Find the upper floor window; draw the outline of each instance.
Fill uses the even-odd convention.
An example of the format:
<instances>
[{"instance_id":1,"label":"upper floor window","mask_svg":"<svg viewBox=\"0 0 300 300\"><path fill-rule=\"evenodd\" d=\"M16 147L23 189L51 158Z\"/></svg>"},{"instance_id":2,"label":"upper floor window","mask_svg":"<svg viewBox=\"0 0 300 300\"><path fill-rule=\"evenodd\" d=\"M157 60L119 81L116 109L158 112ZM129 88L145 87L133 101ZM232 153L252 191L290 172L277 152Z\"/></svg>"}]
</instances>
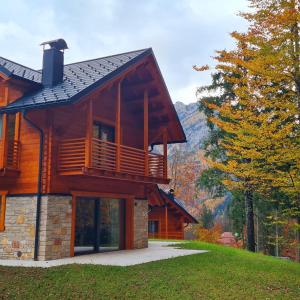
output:
<instances>
[{"instance_id":1,"label":"upper floor window","mask_svg":"<svg viewBox=\"0 0 300 300\"><path fill-rule=\"evenodd\" d=\"M93 138L96 138L104 141L113 142L115 141L115 128L112 126L107 125L99 122L94 122L93 127Z\"/></svg>"}]
</instances>

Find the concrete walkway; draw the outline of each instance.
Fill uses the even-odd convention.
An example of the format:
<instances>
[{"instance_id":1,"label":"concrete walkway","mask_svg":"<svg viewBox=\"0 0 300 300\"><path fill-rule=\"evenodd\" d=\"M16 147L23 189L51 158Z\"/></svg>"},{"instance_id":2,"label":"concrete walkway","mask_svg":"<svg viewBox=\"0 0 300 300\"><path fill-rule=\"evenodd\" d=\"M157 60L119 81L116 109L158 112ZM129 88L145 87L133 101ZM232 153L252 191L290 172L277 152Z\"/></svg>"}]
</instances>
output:
<instances>
[{"instance_id":1,"label":"concrete walkway","mask_svg":"<svg viewBox=\"0 0 300 300\"><path fill-rule=\"evenodd\" d=\"M134 265L177 257L208 252L204 250L189 250L176 248L176 242L167 242L149 241L149 247L145 249L129 250L125 250L103 253L84 255L61 259L48 261L36 261L14 260L0 260L0 265L3 266L28 267L40 267L45 268L73 264L89 264L100 265L123 266L129 266ZM171 247L167 245L173 245Z\"/></svg>"}]
</instances>

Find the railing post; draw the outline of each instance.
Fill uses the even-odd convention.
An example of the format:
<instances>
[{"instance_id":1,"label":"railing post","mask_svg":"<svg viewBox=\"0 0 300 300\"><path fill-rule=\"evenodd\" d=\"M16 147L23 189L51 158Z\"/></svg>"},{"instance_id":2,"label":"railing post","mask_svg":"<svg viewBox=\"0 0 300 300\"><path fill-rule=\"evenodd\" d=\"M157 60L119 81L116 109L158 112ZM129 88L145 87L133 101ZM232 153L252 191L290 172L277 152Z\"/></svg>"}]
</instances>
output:
<instances>
[{"instance_id":1,"label":"railing post","mask_svg":"<svg viewBox=\"0 0 300 300\"><path fill-rule=\"evenodd\" d=\"M117 87L117 92L116 111L116 124L115 129L116 147L116 171L119 172L120 172L121 168L121 81L119 81Z\"/></svg>"},{"instance_id":2,"label":"railing post","mask_svg":"<svg viewBox=\"0 0 300 300\"><path fill-rule=\"evenodd\" d=\"M167 145L167 130L168 129L164 128L163 135L163 153L164 157L163 170L163 175L164 179L167 179L168 175L168 165L167 154L168 156L167 150L168 152Z\"/></svg>"},{"instance_id":3,"label":"railing post","mask_svg":"<svg viewBox=\"0 0 300 300\"><path fill-rule=\"evenodd\" d=\"M149 110L149 101L148 92L146 89L144 92L144 143L145 161L145 168L144 172L145 176L149 176L149 155L148 151L149 135L149 124L148 120Z\"/></svg>"},{"instance_id":4,"label":"railing post","mask_svg":"<svg viewBox=\"0 0 300 300\"><path fill-rule=\"evenodd\" d=\"M91 167L91 163L92 163L91 159L92 155L92 140L93 114L93 109L92 100L90 100L90 101L87 108L87 113L86 128L86 132L85 151L85 167L87 168Z\"/></svg>"},{"instance_id":5,"label":"railing post","mask_svg":"<svg viewBox=\"0 0 300 300\"><path fill-rule=\"evenodd\" d=\"M2 135L0 149L0 169L2 169L6 167L7 159L7 150L8 145L7 132L7 114L4 114L3 117L2 124L3 122L2 131Z\"/></svg>"}]
</instances>

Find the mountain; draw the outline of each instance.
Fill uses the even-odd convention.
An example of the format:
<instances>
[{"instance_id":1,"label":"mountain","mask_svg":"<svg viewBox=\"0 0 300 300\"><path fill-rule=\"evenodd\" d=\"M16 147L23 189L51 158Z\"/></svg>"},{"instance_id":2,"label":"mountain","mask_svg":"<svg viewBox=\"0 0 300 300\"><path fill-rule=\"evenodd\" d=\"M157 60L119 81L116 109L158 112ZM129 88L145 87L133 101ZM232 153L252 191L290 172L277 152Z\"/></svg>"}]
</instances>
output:
<instances>
[{"instance_id":1,"label":"mountain","mask_svg":"<svg viewBox=\"0 0 300 300\"><path fill-rule=\"evenodd\" d=\"M199 215L202 205L205 204L213 211L215 218L221 217L226 207L229 202L226 197L220 197L212 200L211 197L207 192L199 190L197 187L196 182L202 171L208 167L206 159L204 155L203 144L209 133L209 130L206 123L206 117L203 113L199 111L197 103L185 104L181 102L176 102L174 105L186 135L187 143L170 145L168 149L170 175L173 179L170 184L170 187L174 188L175 192L179 198L183 200L188 210L196 216Z\"/></svg>"},{"instance_id":2,"label":"mountain","mask_svg":"<svg viewBox=\"0 0 300 300\"><path fill-rule=\"evenodd\" d=\"M180 120L186 135L187 143L180 145L180 149L184 151L193 152L199 150L204 141L208 135L208 128L206 124L206 118L204 114L198 110L198 103L191 103L186 105L181 102L176 102L174 105Z\"/></svg>"}]
</instances>

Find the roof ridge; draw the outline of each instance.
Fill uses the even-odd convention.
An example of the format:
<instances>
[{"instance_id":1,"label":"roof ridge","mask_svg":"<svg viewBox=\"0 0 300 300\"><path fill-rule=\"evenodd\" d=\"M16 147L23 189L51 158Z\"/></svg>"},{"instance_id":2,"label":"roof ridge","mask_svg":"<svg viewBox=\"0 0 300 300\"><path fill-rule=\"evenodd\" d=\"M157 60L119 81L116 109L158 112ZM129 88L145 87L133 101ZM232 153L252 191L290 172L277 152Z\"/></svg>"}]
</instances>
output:
<instances>
[{"instance_id":1,"label":"roof ridge","mask_svg":"<svg viewBox=\"0 0 300 300\"><path fill-rule=\"evenodd\" d=\"M71 63L63 65L66 66L82 63L88 62L100 59L104 59L117 56L123 55L131 53L143 51L144 52L149 50L153 48L149 47L149 48L140 49L132 51L125 52L112 55L101 57L96 58L92 59L85 60Z\"/></svg>"},{"instance_id":2,"label":"roof ridge","mask_svg":"<svg viewBox=\"0 0 300 300\"><path fill-rule=\"evenodd\" d=\"M3 59L10 62L15 64L24 68L26 68L32 71L37 72L41 74L41 73L40 71L27 66L21 64L14 61L1 56L0 55L0 60L1 58Z\"/></svg>"}]
</instances>

